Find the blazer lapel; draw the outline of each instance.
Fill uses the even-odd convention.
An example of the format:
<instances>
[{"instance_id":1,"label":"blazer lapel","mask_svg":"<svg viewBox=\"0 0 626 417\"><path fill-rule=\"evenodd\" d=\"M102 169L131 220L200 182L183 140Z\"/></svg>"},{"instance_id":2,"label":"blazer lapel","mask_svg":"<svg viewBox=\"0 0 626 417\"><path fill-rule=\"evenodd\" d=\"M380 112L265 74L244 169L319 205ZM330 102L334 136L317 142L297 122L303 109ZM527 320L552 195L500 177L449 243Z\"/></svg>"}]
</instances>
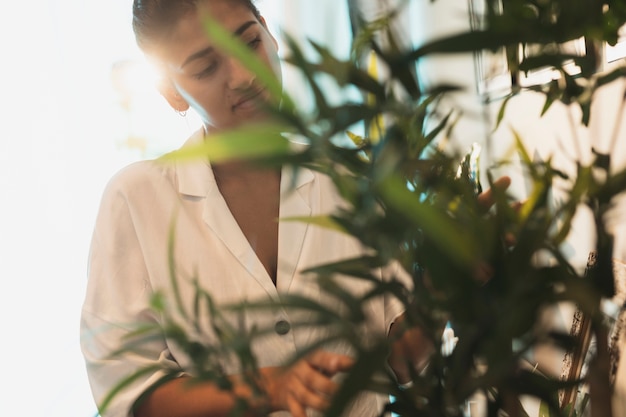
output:
<instances>
[{"instance_id":1,"label":"blazer lapel","mask_svg":"<svg viewBox=\"0 0 626 417\"><path fill-rule=\"evenodd\" d=\"M209 164L204 160L180 162L176 164L179 192L185 195L203 199L202 218L204 222L221 241L243 267L273 299L277 299L278 295L270 277L247 240L229 209L223 197L219 191L213 172ZM203 138L201 130L190 138L184 146L192 145L200 142Z\"/></svg>"},{"instance_id":2,"label":"blazer lapel","mask_svg":"<svg viewBox=\"0 0 626 417\"><path fill-rule=\"evenodd\" d=\"M207 225L223 243L238 261L248 272L265 290L272 298L277 299L277 292L270 277L240 228L230 211L213 178L209 188L203 212L203 219Z\"/></svg>"},{"instance_id":3,"label":"blazer lapel","mask_svg":"<svg viewBox=\"0 0 626 417\"><path fill-rule=\"evenodd\" d=\"M281 195L278 248L278 261L277 286L280 292L287 292L289 289L297 270L300 259L305 238L309 226L307 222L298 221L282 221L294 217L311 216L312 210L310 201L314 176L310 170L301 167L296 173L290 168L285 167L282 171L281 184Z\"/></svg>"},{"instance_id":4,"label":"blazer lapel","mask_svg":"<svg viewBox=\"0 0 626 417\"><path fill-rule=\"evenodd\" d=\"M279 221L277 288L273 285L272 281L232 215L216 184L212 171L208 163L204 161L177 164L177 171L180 193L205 199L202 215L203 220L206 224L223 243L238 261L273 299L278 300L278 292L288 291L296 273L308 227L307 223L299 221ZM279 218L283 218L310 216L312 212L311 203L311 195L314 176L310 170L301 167L296 173L290 167L284 167L281 176L281 195ZM193 143L202 139L199 133L188 142Z\"/></svg>"}]
</instances>

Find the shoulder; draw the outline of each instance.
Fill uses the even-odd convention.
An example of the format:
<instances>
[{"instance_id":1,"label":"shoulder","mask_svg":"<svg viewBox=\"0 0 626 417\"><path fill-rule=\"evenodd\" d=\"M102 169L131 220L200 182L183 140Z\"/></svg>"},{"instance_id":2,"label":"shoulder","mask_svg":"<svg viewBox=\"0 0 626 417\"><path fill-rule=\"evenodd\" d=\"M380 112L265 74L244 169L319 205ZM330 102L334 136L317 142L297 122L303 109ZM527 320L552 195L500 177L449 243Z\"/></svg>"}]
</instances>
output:
<instances>
[{"instance_id":1,"label":"shoulder","mask_svg":"<svg viewBox=\"0 0 626 417\"><path fill-rule=\"evenodd\" d=\"M175 185L175 175L174 170L154 161L139 161L123 168L113 175L105 187L100 200L96 222L97 229L100 235L107 235L114 229L125 228L132 229L131 225L138 221L142 222L152 218L158 217L156 211L171 210L172 205L177 203L178 195Z\"/></svg>"},{"instance_id":2,"label":"shoulder","mask_svg":"<svg viewBox=\"0 0 626 417\"><path fill-rule=\"evenodd\" d=\"M172 159L158 158L155 159L139 161L131 164L121 169L111 178L107 186L107 190L126 192L149 189L155 186L166 186L176 187L180 176L181 167L185 164L180 164ZM201 142L203 137L202 128L192 134L185 142L181 149L194 146Z\"/></svg>"},{"instance_id":3,"label":"shoulder","mask_svg":"<svg viewBox=\"0 0 626 417\"><path fill-rule=\"evenodd\" d=\"M178 189L178 185L182 167L190 164L180 164L175 161L162 158L138 161L123 168L113 175L109 181L105 189L105 194L112 194L134 195L144 193L157 192L166 192L170 189L174 191ZM183 148L197 144L202 138L201 131L197 131L184 143Z\"/></svg>"},{"instance_id":4,"label":"shoulder","mask_svg":"<svg viewBox=\"0 0 626 417\"><path fill-rule=\"evenodd\" d=\"M163 163L157 160L147 160L133 163L123 168L112 176L105 188L104 194L105 198L116 195L129 197L148 192L155 192L165 186L174 188L176 184L176 171L174 166Z\"/></svg>"}]
</instances>

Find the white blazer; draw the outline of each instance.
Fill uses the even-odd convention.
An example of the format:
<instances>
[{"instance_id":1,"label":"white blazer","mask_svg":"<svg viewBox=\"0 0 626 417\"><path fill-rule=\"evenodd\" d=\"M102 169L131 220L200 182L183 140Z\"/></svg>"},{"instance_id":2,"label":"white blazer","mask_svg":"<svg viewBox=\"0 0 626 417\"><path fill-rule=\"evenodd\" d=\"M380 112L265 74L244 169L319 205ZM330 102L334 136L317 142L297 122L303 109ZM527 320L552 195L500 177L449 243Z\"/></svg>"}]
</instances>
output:
<instances>
[{"instance_id":1,"label":"white blazer","mask_svg":"<svg viewBox=\"0 0 626 417\"><path fill-rule=\"evenodd\" d=\"M100 402L113 386L134 370L154 364L180 369L181 373L195 374L185 353L171 340L157 338L141 345L141 349L112 359L109 355L122 346L124 338L140 323L162 323L163 318L151 309L150 299L156 290L163 293L172 318L203 344L216 345L220 343L210 324L210 314L204 310L200 316L201 330L196 332L190 321L177 311L171 277L175 279L182 305L191 316L195 291L194 280L220 304L273 300L280 301L280 294L299 294L330 306L339 305L321 289L313 275L302 273L305 268L362 255L365 251L355 239L339 232L298 221L280 221L279 226L277 282L275 286L236 222L219 191L209 163L202 161L166 165L157 161L143 161L128 166L112 178L104 193L93 235L89 266L89 279L81 319L81 344L95 401ZM225 319L232 324L243 323L245 328L269 329L267 333L252 344L260 367L282 364L299 350L329 334L330 326L300 326L313 320L312 313L276 307L271 309L244 311L241 316L226 314ZM329 178L308 169L302 169L295 173L284 167L281 179L280 218L327 214L337 209L342 202ZM388 297L380 297L367 304L368 323L363 330L364 338L384 337L394 319L403 311L400 301ZM153 372L122 392L105 416L129 416L131 406L141 393L161 376L162 372ZM362 417L377 415L384 399L372 394L365 394L346 415ZM363 294L372 285L362 280L344 277L339 280L352 294ZM228 373L238 373L237 363L225 360L219 364ZM337 343L327 348L340 353L351 353L348 344ZM168 260L168 243L173 245L173 267ZM187 143L195 143L203 138L198 132ZM376 271L382 280L382 271Z\"/></svg>"}]
</instances>

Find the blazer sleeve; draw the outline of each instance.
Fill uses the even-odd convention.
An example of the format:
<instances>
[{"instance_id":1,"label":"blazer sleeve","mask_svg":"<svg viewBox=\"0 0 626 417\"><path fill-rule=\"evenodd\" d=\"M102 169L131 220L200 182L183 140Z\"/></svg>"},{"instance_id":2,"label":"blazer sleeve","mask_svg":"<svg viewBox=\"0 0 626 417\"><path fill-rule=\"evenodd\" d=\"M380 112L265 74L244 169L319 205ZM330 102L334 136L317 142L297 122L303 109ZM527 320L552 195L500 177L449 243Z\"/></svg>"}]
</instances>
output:
<instances>
[{"instance_id":1,"label":"blazer sleeve","mask_svg":"<svg viewBox=\"0 0 626 417\"><path fill-rule=\"evenodd\" d=\"M101 417L123 417L132 416L132 406L141 394L164 375L162 369L179 367L173 359L164 338L152 338L135 349L123 350L133 331L140 325L153 325L158 326L159 322L150 307L152 291L139 238L137 234L128 196L128 179L118 174L109 184L105 190L95 225L90 249L87 288L80 321L81 347L84 357L89 381L98 409L105 398L117 384L133 373L145 368L154 367L154 371L146 373L118 393Z\"/></svg>"}]
</instances>

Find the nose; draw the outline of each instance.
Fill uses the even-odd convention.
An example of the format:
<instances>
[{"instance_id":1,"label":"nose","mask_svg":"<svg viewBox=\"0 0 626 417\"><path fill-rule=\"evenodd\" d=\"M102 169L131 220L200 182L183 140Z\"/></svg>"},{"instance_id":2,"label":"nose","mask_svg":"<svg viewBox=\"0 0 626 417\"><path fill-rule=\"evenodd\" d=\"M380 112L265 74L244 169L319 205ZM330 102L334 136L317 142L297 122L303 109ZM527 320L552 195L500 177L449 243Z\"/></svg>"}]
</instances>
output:
<instances>
[{"instance_id":1,"label":"nose","mask_svg":"<svg viewBox=\"0 0 626 417\"><path fill-rule=\"evenodd\" d=\"M255 74L247 69L237 58L231 57L229 59L228 87L232 90L244 90L249 89L253 85L256 78Z\"/></svg>"}]
</instances>

